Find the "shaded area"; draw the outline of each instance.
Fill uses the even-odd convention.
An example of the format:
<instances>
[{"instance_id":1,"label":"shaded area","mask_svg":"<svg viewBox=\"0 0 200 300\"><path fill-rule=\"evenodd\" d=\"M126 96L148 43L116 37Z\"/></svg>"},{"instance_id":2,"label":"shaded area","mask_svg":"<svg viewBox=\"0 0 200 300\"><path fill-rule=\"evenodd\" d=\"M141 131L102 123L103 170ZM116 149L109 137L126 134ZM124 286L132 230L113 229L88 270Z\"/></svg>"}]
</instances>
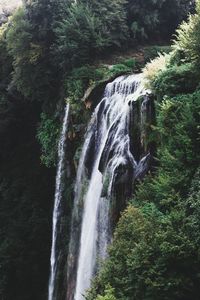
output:
<instances>
[{"instance_id":1,"label":"shaded area","mask_svg":"<svg viewBox=\"0 0 200 300\"><path fill-rule=\"evenodd\" d=\"M1 125L0 138L1 142L0 157L1 170L0 171L0 238L1 242L0 249L1 266L0 271L0 295L3 299L14 300L12 299L21 300L46 299L47 295L47 286L49 271L49 259L51 243L51 213L53 201L55 174L54 169L47 169L41 165L39 146L35 139L38 112L37 108L30 104L26 104L21 101L11 98L6 102L7 110L1 111Z\"/></svg>"}]
</instances>

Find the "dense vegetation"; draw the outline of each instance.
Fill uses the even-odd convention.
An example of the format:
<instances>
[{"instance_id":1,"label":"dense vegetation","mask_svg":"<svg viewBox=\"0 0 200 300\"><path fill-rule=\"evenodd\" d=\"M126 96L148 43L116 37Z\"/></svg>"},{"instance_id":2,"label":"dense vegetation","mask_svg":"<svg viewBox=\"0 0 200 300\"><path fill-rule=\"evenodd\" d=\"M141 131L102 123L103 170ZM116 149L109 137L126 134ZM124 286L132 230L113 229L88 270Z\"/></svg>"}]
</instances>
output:
<instances>
[{"instance_id":1,"label":"dense vegetation","mask_svg":"<svg viewBox=\"0 0 200 300\"><path fill-rule=\"evenodd\" d=\"M113 53L120 53L120 57L128 49L134 49L140 44L166 44L177 26L187 15L188 11L194 11L194 2L182 0L101 0L78 0L75 5L69 0L28 0L0 26L0 197L1 204L0 211L0 298L7 300L42 300L47 298L47 290L51 241L51 218L53 201L57 145L63 109L65 100L70 101L72 109L68 138L70 149L69 159L70 171L69 186L66 191L69 203L75 170L83 135L89 114L80 100L88 86L97 83L101 83L119 74L141 69L141 62L136 59L119 59L118 64L110 68L104 65L99 66L99 60L109 61ZM199 171L199 118L200 94L199 90L200 38L200 5L198 0L197 5L197 13L179 28L173 52L164 60L163 70L149 75L151 86L157 98L157 124L153 131L154 137L157 142L159 166L140 186L135 197L123 215L116 230L114 241L110 249L110 258L97 278L88 299L108 300L157 299L169 299L198 300L199 269ZM160 48L155 47L152 52L153 57ZM149 60L149 51L143 61Z\"/></svg>"}]
</instances>

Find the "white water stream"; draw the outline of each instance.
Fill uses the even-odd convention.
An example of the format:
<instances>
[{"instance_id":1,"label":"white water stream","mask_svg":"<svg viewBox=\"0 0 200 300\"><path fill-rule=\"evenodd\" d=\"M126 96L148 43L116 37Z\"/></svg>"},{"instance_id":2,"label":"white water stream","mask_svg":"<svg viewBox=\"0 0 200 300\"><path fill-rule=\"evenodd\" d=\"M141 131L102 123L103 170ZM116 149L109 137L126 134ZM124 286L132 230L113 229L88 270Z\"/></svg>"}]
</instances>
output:
<instances>
[{"instance_id":1,"label":"white water stream","mask_svg":"<svg viewBox=\"0 0 200 300\"><path fill-rule=\"evenodd\" d=\"M64 170L64 166L65 150L67 134L68 124L69 108L69 104L67 104L65 108L65 113L63 121L63 125L61 134L58 147L58 165L56 178L55 199L54 201L53 220L52 245L51 254L51 270L49 283L49 287L48 300L53 300L54 298L54 292L56 276L57 268L57 264L56 245L58 234L57 226L60 218L61 212L62 189L62 175Z\"/></svg>"}]
</instances>

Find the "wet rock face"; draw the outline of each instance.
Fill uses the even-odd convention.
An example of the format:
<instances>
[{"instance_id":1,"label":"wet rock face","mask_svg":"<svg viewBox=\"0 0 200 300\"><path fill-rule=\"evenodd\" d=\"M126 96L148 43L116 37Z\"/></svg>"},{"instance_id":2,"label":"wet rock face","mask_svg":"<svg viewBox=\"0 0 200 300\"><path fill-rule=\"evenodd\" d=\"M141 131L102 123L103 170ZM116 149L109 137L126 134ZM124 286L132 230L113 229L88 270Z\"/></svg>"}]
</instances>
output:
<instances>
[{"instance_id":1,"label":"wet rock face","mask_svg":"<svg viewBox=\"0 0 200 300\"><path fill-rule=\"evenodd\" d=\"M85 105L87 109L89 109L94 110L97 105L101 102L102 98L103 95L105 91L106 85L115 80L118 76L123 75L123 71L122 74L115 75L115 74L110 75L110 77L101 81L96 83L88 88L85 93L82 99L83 102L85 102Z\"/></svg>"},{"instance_id":2,"label":"wet rock face","mask_svg":"<svg viewBox=\"0 0 200 300\"><path fill-rule=\"evenodd\" d=\"M116 172L116 183L125 182L129 179L133 177L142 179L146 174L145 169L148 169L151 159L151 154L153 154L153 150L150 143L148 142L148 138L151 130L151 126L154 122L154 103L153 96L147 92L146 94L136 101L130 103L129 122L126 127L123 131L123 135L128 137L128 141L124 139L124 146L127 142L130 146L130 151L135 160L137 164L133 170L134 175L130 177L132 162L128 153L126 147L124 147L124 158L125 162L117 167ZM115 139L118 128L119 127L120 119L116 119L110 129L101 157L99 167L100 172L104 173L106 168L110 162L116 154L116 150L119 143L119 139Z\"/></svg>"}]
</instances>

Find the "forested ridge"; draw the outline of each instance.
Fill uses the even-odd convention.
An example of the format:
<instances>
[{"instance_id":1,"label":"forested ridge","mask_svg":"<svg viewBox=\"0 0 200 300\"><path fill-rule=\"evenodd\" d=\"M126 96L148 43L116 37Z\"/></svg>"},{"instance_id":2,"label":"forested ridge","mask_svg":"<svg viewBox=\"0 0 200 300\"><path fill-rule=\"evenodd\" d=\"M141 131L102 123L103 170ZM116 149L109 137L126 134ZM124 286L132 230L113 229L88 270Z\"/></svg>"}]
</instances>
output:
<instances>
[{"instance_id":1,"label":"forested ridge","mask_svg":"<svg viewBox=\"0 0 200 300\"><path fill-rule=\"evenodd\" d=\"M58 145L65 103L70 103L71 110L67 137L66 172L64 176L65 188L64 193L66 201L64 207L65 216L61 221L64 234L61 243L65 249L60 260L62 267L59 277L60 300L65 299L66 263L70 230L70 217L73 204L73 192L78 163L87 125L92 112L100 99L105 84L121 75L143 72L146 86L152 93L155 104L156 121L151 126L148 142L153 144L155 149L152 167L143 180L138 180L134 193L130 198L115 228L113 239L108 251L109 255L94 279L91 288L85 296L87 300L198 300L200 296L199 288L200 278L199 238L200 234L200 156L199 152L200 146L200 1L174 0L76 0L25 0L17 10L5 13L0 19L0 198L0 300L47 300L50 263L52 220ZM88 89L91 93L90 99L86 99Z\"/></svg>"}]
</instances>

